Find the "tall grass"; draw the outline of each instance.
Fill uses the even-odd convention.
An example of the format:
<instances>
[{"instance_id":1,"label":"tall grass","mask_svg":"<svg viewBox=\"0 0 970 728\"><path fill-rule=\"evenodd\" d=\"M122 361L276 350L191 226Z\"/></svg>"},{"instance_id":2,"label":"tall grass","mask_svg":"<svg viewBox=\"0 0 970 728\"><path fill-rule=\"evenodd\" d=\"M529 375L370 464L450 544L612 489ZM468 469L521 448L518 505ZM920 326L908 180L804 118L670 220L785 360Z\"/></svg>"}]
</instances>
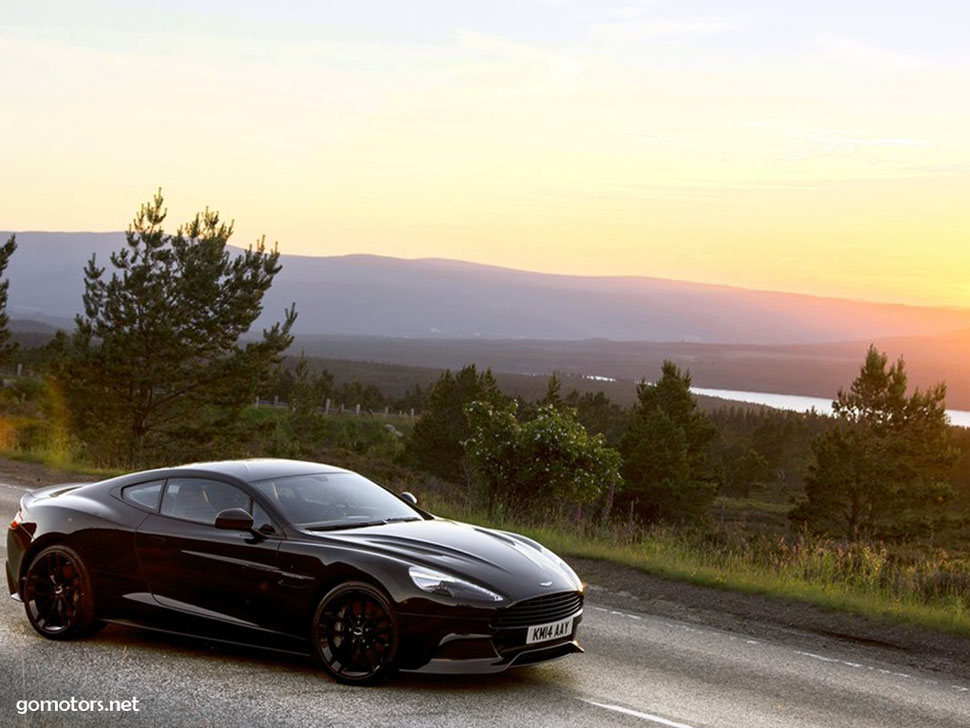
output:
<instances>
[{"instance_id":1,"label":"tall grass","mask_svg":"<svg viewBox=\"0 0 970 728\"><path fill-rule=\"evenodd\" d=\"M562 555L618 563L655 575L711 587L777 597L897 623L906 623L970 637L970 562L942 553L894 552L885 544L848 544L803 533L793 536L752 535L738 529L697 530L660 526L643 529L578 529L573 522L532 523L489 516L484 511L455 504L437 494L429 494L422 505L438 514L488 526L514 530L534 538Z\"/></svg>"},{"instance_id":2,"label":"tall grass","mask_svg":"<svg viewBox=\"0 0 970 728\"><path fill-rule=\"evenodd\" d=\"M0 389L0 452L11 458L46 464L54 468L77 471L87 469L79 442L69 433L69 417L68 406L59 385L53 379L36 379L28 377L14 377L11 385Z\"/></svg>"},{"instance_id":3,"label":"tall grass","mask_svg":"<svg viewBox=\"0 0 970 728\"><path fill-rule=\"evenodd\" d=\"M96 471L82 457L78 443L62 429L52 424L49 420L17 415L0 415L0 453L9 458L28 462L41 463L53 468L77 472Z\"/></svg>"}]
</instances>

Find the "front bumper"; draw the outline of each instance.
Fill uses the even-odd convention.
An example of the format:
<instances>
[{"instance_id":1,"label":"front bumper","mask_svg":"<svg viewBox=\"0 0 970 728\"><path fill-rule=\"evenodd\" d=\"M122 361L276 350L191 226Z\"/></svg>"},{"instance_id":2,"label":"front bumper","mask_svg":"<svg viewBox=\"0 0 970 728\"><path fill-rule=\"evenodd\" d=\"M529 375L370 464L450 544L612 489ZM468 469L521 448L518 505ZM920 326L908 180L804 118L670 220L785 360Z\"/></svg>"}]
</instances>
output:
<instances>
[{"instance_id":1,"label":"front bumper","mask_svg":"<svg viewBox=\"0 0 970 728\"><path fill-rule=\"evenodd\" d=\"M520 651L513 656L499 656L488 658L476 658L459 660L443 658L434 658L421 668L414 670L421 673L440 674L484 674L501 672L513 667L526 666L559 659L567 655L585 652L577 641L571 640Z\"/></svg>"},{"instance_id":2,"label":"front bumper","mask_svg":"<svg viewBox=\"0 0 970 728\"><path fill-rule=\"evenodd\" d=\"M417 615L402 615L402 641L399 654L401 669L405 671L439 674L481 674L501 672L513 667L536 664L557 659L584 651L577 641L577 633L583 614L581 609L572 615L572 628L569 634L546 642L526 644L528 627L497 629L489 625L487 621L455 621Z\"/></svg>"}]
</instances>

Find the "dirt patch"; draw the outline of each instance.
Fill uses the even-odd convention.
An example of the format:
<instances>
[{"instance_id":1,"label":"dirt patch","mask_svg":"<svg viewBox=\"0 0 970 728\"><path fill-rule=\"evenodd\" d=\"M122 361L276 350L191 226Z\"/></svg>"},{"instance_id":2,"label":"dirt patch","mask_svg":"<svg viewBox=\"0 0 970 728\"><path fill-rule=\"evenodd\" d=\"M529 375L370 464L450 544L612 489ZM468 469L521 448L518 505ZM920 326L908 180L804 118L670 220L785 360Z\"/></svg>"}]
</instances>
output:
<instances>
[{"instance_id":1,"label":"dirt patch","mask_svg":"<svg viewBox=\"0 0 970 728\"><path fill-rule=\"evenodd\" d=\"M51 468L42 464L23 462L6 458L0 458L0 480L7 483L29 487L39 487L64 483L93 482L102 479L96 475L80 474Z\"/></svg>"}]
</instances>

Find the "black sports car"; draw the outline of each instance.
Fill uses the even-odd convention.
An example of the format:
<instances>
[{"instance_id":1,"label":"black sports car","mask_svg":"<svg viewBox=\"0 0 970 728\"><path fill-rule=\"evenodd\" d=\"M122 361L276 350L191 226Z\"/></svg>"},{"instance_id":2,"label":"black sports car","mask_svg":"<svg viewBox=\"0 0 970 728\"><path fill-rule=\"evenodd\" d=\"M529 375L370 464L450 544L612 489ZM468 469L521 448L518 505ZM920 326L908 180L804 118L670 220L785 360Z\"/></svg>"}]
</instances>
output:
<instances>
[{"instance_id":1,"label":"black sports car","mask_svg":"<svg viewBox=\"0 0 970 728\"><path fill-rule=\"evenodd\" d=\"M282 460L251 460L207 463L141 472L90 484L54 486L26 493L8 530L6 574L11 595L22 602L31 625L42 635L55 640L81 636L108 621L316 655L333 678L348 683L374 683L399 669L444 672L494 672L582 652L575 638L582 617L584 586L565 562L536 542L519 535L437 518L419 508L411 494L397 495L351 471L316 463Z\"/></svg>"}]
</instances>

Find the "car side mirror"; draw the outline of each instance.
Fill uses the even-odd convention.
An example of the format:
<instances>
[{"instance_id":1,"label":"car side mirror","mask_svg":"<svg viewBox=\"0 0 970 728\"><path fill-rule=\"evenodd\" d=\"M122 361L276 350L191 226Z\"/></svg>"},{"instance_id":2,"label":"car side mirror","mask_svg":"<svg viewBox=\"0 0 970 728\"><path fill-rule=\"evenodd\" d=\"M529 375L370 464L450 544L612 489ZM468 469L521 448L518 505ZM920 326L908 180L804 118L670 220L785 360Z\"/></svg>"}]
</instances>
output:
<instances>
[{"instance_id":1,"label":"car side mirror","mask_svg":"<svg viewBox=\"0 0 970 728\"><path fill-rule=\"evenodd\" d=\"M413 506L417 506L418 502L416 496L409 492L404 491L400 495L401 499Z\"/></svg>"},{"instance_id":2,"label":"car side mirror","mask_svg":"<svg viewBox=\"0 0 970 728\"><path fill-rule=\"evenodd\" d=\"M214 524L216 528L221 529L230 530L251 531L253 527L253 516L247 511L241 508L229 508L218 513Z\"/></svg>"}]
</instances>

